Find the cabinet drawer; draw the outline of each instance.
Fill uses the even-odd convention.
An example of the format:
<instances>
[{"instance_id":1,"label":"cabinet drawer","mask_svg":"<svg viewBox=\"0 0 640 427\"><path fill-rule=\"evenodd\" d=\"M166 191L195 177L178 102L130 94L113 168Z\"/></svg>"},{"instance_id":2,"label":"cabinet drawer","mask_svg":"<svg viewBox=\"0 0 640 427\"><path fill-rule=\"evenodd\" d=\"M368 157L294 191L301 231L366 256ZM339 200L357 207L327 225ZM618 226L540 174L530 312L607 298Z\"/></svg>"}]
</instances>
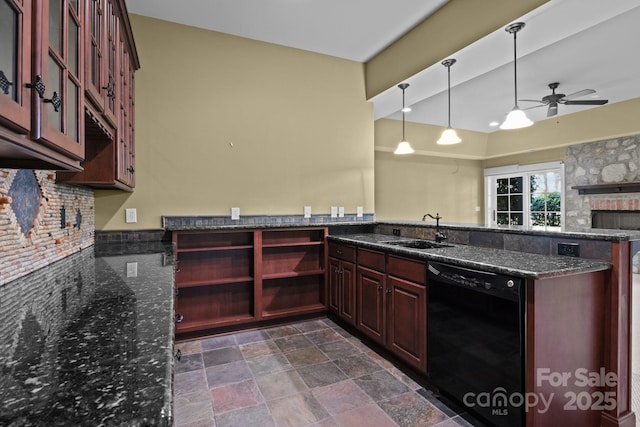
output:
<instances>
[{"instance_id":1,"label":"cabinet drawer","mask_svg":"<svg viewBox=\"0 0 640 427\"><path fill-rule=\"evenodd\" d=\"M329 256L332 257L355 263L356 257L356 250L354 246L350 246L344 245L337 243L329 243Z\"/></svg>"},{"instance_id":2,"label":"cabinet drawer","mask_svg":"<svg viewBox=\"0 0 640 427\"><path fill-rule=\"evenodd\" d=\"M358 247L358 265L364 266L381 272L385 272L385 257L384 253L377 252L364 249Z\"/></svg>"},{"instance_id":3,"label":"cabinet drawer","mask_svg":"<svg viewBox=\"0 0 640 427\"><path fill-rule=\"evenodd\" d=\"M389 255L387 266L387 270L388 274L417 283L426 284L426 264L424 261L420 261Z\"/></svg>"}]
</instances>

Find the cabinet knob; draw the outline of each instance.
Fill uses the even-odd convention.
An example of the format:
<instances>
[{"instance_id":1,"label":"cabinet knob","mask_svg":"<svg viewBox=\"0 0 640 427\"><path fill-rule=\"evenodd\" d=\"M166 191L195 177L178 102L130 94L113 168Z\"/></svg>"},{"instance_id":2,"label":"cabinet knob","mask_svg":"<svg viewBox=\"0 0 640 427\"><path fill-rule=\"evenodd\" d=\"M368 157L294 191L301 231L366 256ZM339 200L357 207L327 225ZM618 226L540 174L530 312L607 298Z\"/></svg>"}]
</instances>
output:
<instances>
[{"instance_id":1,"label":"cabinet knob","mask_svg":"<svg viewBox=\"0 0 640 427\"><path fill-rule=\"evenodd\" d=\"M391 289L389 288L387 288L386 291L387 294L390 294L391 293Z\"/></svg>"},{"instance_id":2,"label":"cabinet knob","mask_svg":"<svg viewBox=\"0 0 640 427\"><path fill-rule=\"evenodd\" d=\"M107 90L107 97L112 98L110 99L115 100L116 96L115 91L115 85L111 76L109 76L109 79L106 85L101 88Z\"/></svg>"},{"instance_id":3,"label":"cabinet knob","mask_svg":"<svg viewBox=\"0 0 640 427\"><path fill-rule=\"evenodd\" d=\"M178 313L175 316L175 323L180 323L184 320L184 316L182 314Z\"/></svg>"},{"instance_id":4,"label":"cabinet knob","mask_svg":"<svg viewBox=\"0 0 640 427\"><path fill-rule=\"evenodd\" d=\"M128 169L128 170L132 175L135 171L135 170L131 165Z\"/></svg>"},{"instance_id":5,"label":"cabinet knob","mask_svg":"<svg viewBox=\"0 0 640 427\"><path fill-rule=\"evenodd\" d=\"M174 356L179 362L181 359L182 354L180 349L178 349L175 354Z\"/></svg>"},{"instance_id":6,"label":"cabinet knob","mask_svg":"<svg viewBox=\"0 0 640 427\"><path fill-rule=\"evenodd\" d=\"M381 291L382 290L382 286L380 284L378 287L378 291Z\"/></svg>"},{"instance_id":7,"label":"cabinet knob","mask_svg":"<svg viewBox=\"0 0 640 427\"><path fill-rule=\"evenodd\" d=\"M0 70L0 89L2 89L3 93L7 95L9 94L9 87L13 85L13 83L9 81L2 70Z\"/></svg>"}]
</instances>

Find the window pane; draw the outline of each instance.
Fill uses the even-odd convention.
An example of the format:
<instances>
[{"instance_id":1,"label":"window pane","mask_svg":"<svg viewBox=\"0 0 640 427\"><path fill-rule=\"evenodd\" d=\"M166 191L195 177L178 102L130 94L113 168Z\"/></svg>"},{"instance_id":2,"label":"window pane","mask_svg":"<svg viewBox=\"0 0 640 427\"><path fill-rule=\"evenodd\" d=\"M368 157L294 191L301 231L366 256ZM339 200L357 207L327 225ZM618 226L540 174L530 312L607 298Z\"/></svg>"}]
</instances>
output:
<instances>
[{"instance_id":1,"label":"window pane","mask_svg":"<svg viewBox=\"0 0 640 427\"><path fill-rule=\"evenodd\" d=\"M510 196L510 210L513 211L522 211L523 209L523 196L521 195L513 195L515 196Z\"/></svg>"},{"instance_id":2,"label":"window pane","mask_svg":"<svg viewBox=\"0 0 640 427\"><path fill-rule=\"evenodd\" d=\"M522 185L523 181L523 177L512 177L514 178L510 178L509 182L510 186L510 192L513 193L522 193L523 191L523 187Z\"/></svg>"},{"instance_id":3,"label":"window pane","mask_svg":"<svg viewBox=\"0 0 640 427\"><path fill-rule=\"evenodd\" d=\"M49 44L56 52L61 53L61 38L62 16L61 10L62 8L61 0L50 0L49 5Z\"/></svg>"},{"instance_id":4,"label":"window pane","mask_svg":"<svg viewBox=\"0 0 640 427\"><path fill-rule=\"evenodd\" d=\"M47 91L47 97L52 97L56 93L60 96L62 96L61 91L61 77L62 71L53 58L49 55L48 68L48 81L46 85ZM47 104L46 108L48 117L49 125L61 131L62 129L62 116L60 112L56 112L52 104Z\"/></svg>"},{"instance_id":5,"label":"window pane","mask_svg":"<svg viewBox=\"0 0 640 427\"><path fill-rule=\"evenodd\" d=\"M497 196L497 210L500 211L507 211L508 209L508 196Z\"/></svg>"},{"instance_id":6,"label":"window pane","mask_svg":"<svg viewBox=\"0 0 640 427\"><path fill-rule=\"evenodd\" d=\"M509 218L508 214L504 213L500 213L498 214L497 215L497 224L500 225L508 225L509 223Z\"/></svg>"},{"instance_id":7,"label":"window pane","mask_svg":"<svg viewBox=\"0 0 640 427\"><path fill-rule=\"evenodd\" d=\"M67 86L67 135L75 141L78 141L79 130L78 129L79 125L78 112L78 97L79 91L73 80L69 79Z\"/></svg>"},{"instance_id":8,"label":"window pane","mask_svg":"<svg viewBox=\"0 0 640 427\"><path fill-rule=\"evenodd\" d=\"M507 194L508 192L508 181L506 178L502 178L497 180L497 194Z\"/></svg>"},{"instance_id":9,"label":"window pane","mask_svg":"<svg viewBox=\"0 0 640 427\"><path fill-rule=\"evenodd\" d=\"M523 225L523 214L519 213L517 214L513 213L510 215L511 225Z\"/></svg>"},{"instance_id":10,"label":"window pane","mask_svg":"<svg viewBox=\"0 0 640 427\"><path fill-rule=\"evenodd\" d=\"M546 191L551 193L552 192L561 192L562 182L561 175L557 172L548 172L546 175L547 182L547 186Z\"/></svg>"},{"instance_id":11,"label":"window pane","mask_svg":"<svg viewBox=\"0 0 640 427\"><path fill-rule=\"evenodd\" d=\"M69 71L75 75L75 76L79 76L78 65L78 36L79 30L78 26L71 15L69 17L68 40L68 58L67 62Z\"/></svg>"},{"instance_id":12,"label":"window pane","mask_svg":"<svg viewBox=\"0 0 640 427\"><path fill-rule=\"evenodd\" d=\"M547 216L547 225L550 226L554 226L556 227L561 226L561 217L560 213L548 213Z\"/></svg>"},{"instance_id":13,"label":"window pane","mask_svg":"<svg viewBox=\"0 0 640 427\"><path fill-rule=\"evenodd\" d=\"M9 93L7 95L16 101L16 96L17 54L17 14L8 4L6 0L0 0L0 69L4 74L7 80L13 84L8 89ZM5 91L0 91L3 95Z\"/></svg>"}]
</instances>

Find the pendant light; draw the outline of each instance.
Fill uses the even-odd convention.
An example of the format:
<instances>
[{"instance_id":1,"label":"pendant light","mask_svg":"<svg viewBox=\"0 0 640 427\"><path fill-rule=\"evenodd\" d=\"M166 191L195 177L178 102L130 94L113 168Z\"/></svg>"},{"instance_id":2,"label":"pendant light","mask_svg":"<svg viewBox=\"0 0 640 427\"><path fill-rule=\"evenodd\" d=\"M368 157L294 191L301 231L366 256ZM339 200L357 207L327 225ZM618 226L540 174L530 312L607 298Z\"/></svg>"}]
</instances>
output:
<instances>
[{"instance_id":1,"label":"pendant light","mask_svg":"<svg viewBox=\"0 0 640 427\"><path fill-rule=\"evenodd\" d=\"M517 103L517 67L516 63L517 59L516 50L516 38L517 32L524 28L525 23L521 22L517 22L509 25L504 29L509 33L514 35L514 82L515 106L508 114L504 122L500 125L500 129L517 129L531 126L533 123L519 107Z\"/></svg>"},{"instance_id":2,"label":"pendant light","mask_svg":"<svg viewBox=\"0 0 640 427\"><path fill-rule=\"evenodd\" d=\"M451 116L451 102L450 91L451 93L450 84L450 67L457 61L454 59L446 59L441 63L447 68L448 78L448 125L447 129L443 132L441 136L437 142L437 144L442 145L451 145L456 144L461 142L461 140L458 136L455 130L451 128L450 120Z\"/></svg>"},{"instance_id":3,"label":"pendant light","mask_svg":"<svg viewBox=\"0 0 640 427\"><path fill-rule=\"evenodd\" d=\"M414 150L409 143L405 139L405 111L407 111L405 107L405 89L410 86L406 83L402 83L397 86L402 90L402 139L393 153L397 155L402 155L414 153Z\"/></svg>"}]
</instances>

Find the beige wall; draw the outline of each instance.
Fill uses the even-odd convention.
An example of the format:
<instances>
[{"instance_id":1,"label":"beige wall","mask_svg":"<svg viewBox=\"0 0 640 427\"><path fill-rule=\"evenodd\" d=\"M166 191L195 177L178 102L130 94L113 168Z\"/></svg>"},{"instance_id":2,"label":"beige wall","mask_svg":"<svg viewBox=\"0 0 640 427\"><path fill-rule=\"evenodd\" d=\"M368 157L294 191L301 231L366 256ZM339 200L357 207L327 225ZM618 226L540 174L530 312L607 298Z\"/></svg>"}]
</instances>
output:
<instances>
[{"instance_id":1,"label":"beige wall","mask_svg":"<svg viewBox=\"0 0 640 427\"><path fill-rule=\"evenodd\" d=\"M425 213L440 214L444 223L468 223L477 224L482 223L482 211L476 212L476 206L482 207L483 187L481 161L419 155L397 156L391 153L377 151L375 158L376 177L375 181L376 219L388 219L421 220Z\"/></svg>"},{"instance_id":2,"label":"beige wall","mask_svg":"<svg viewBox=\"0 0 640 427\"><path fill-rule=\"evenodd\" d=\"M311 205L313 213L328 213L331 206L345 206L346 212L355 212L357 206L363 206L365 212L374 212L374 162L372 105L365 101L364 64L133 15L132 25L142 67L136 74L136 192L96 191L96 230L161 228L161 215L228 215L231 207L241 207L241 214L302 214L304 205ZM137 208L138 224L124 224L124 208Z\"/></svg>"}]
</instances>

